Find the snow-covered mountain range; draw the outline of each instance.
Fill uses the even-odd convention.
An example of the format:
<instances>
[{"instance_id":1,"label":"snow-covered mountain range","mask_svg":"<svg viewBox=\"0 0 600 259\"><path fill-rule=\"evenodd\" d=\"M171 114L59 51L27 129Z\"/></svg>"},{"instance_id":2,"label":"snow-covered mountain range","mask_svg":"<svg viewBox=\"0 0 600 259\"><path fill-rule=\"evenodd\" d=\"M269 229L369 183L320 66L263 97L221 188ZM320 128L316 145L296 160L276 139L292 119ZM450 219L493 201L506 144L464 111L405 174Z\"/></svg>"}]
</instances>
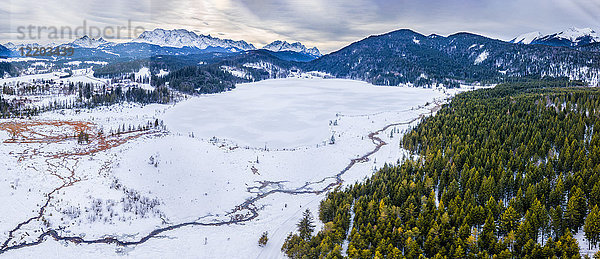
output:
<instances>
[{"instance_id":1,"label":"snow-covered mountain range","mask_svg":"<svg viewBox=\"0 0 600 259\"><path fill-rule=\"evenodd\" d=\"M191 31L183 29L170 30L158 29L154 29L156 30L143 32L137 39L132 42L137 42L148 43L165 47L177 47L175 48L189 47L201 49L214 48L220 48L232 52L246 51L256 49L253 45L243 40L237 41L213 37L209 35L199 35ZM290 51L309 55L315 57L323 56L316 47L308 48L299 42L292 43L277 40L263 47L264 49L275 52L279 52Z\"/></svg>"},{"instance_id":2,"label":"snow-covered mountain range","mask_svg":"<svg viewBox=\"0 0 600 259\"><path fill-rule=\"evenodd\" d=\"M254 45L242 40L237 41L229 39L224 39L213 37L209 35L196 34L195 32L183 29L168 30L162 29L157 29L150 31L146 31L130 42L139 45L133 45L126 43L115 43L107 41L101 37L96 39L86 35L69 43L63 44L52 43L48 44L29 43L25 44L18 44L10 43L4 44L7 48L15 52L22 47L43 47L68 46L78 48L101 48L105 49L114 47L120 50L123 48L127 49L139 47L143 44L149 44L155 48L174 48L198 50L205 52L227 52L234 53L257 49ZM274 52L293 52L303 54L310 59L322 56L320 52L316 47L308 48L299 42L289 43L286 41L275 41L262 48ZM186 53L190 51L182 51Z\"/></svg>"},{"instance_id":3,"label":"snow-covered mountain range","mask_svg":"<svg viewBox=\"0 0 600 259\"><path fill-rule=\"evenodd\" d=\"M535 32L526 33L521 35L520 35L509 42L523 44L530 44L535 40L540 38L544 36L543 35L541 32L537 31Z\"/></svg>"},{"instance_id":4,"label":"snow-covered mountain range","mask_svg":"<svg viewBox=\"0 0 600 259\"><path fill-rule=\"evenodd\" d=\"M301 43L300 42L290 43L286 42L288 41L282 41L278 40L271 43L263 47L263 49L264 49L275 52L289 51L296 52L309 55L314 57L316 58L322 56L322 55L319 50L315 47L311 48L308 48Z\"/></svg>"},{"instance_id":5,"label":"snow-covered mountain range","mask_svg":"<svg viewBox=\"0 0 600 259\"><path fill-rule=\"evenodd\" d=\"M25 43L17 44L10 42L9 42L4 45L4 46L9 49L13 51L18 51L22 46L23 48L30 47L30 48L37 47L55 47L61 44L51 43L46 44L32 43Z\"/></svg>"},{"instance_id":6,"label":"snow-covered mountain range","mask_svg":"<svg viewBox=\"0 0 600 259\"><path fill-rule=\"evenodd\" d=\"M211 47L216 48L221 48L233 52L252 50L256 49L253 45L242 40L238 41L216 38L209 35L199 35L191 31L183 29L170 30L158 29L154 29L156 30L143 32L137 39L133 40L135 42L142 42L167 47L174 47L178 48L187 47L191 47L201 49L206 49Z\"/></svg>"},{"instance_id":7,"label":"snow-covered mountain range","mask_svg":"<svg viewBox=\"0 0 600 259\"><path fill-rule=\"evenodd\" d=\"M52 43L44 44L35 43L17 44L9 42L4 46L13 51L19 51L20 47L27 48L27 47L31 48L38 47L36 48L47 47L45 48L51 47L64 46L78 48L97 48L101 46L112 46L116 43L109 42L101 37L97 39L92 38L86 35L73 41L69 43L63 44Z\"/></svg>"},{"instance_id":8,"label":"snow-covered mountain range","mask_svg":"<svg viewBox=\"0 0 600 259\"><path fill-rule=\"evenodd\" d=\"M592 43L600 42L600 34L590 28L578 28L572 27L568 29L554 34L544 35L539 32L532 32L520 35L509 42L524 44L534 44L554 46L577 47L588 45Z\"/></svg>"},{"instance_id":9,"label":"snow-covered mountain range","mask_svg":"<svg viewBox=\"0 0 600 259\"><path fill-rule=\"evenodd\" d=\"M102 45L108 44L112 44L101 37L97 39L91 38L86 35L82 37L78 39L77 39L69 44L75 47L88 48L96 48Z\"/></svg>"}]
</instances>

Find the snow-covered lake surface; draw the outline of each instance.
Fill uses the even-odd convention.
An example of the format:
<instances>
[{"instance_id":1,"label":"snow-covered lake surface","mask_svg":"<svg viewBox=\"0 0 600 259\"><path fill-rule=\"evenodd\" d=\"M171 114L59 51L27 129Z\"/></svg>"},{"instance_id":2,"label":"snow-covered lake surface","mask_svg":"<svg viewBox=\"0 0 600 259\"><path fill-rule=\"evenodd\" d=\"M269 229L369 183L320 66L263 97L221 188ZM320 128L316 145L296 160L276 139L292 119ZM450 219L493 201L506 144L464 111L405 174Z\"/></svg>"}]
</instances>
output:
<instances>
[{"instance_id":1,"label":"snow-covered lake surface","mask_svg":"<svg viewBox=\"0 0 600 259\"><path fill-rule=\"evenodd\" d=\"M279 148L293 148L303 146L313 146L327 140L331 137L329 121L336 119L336 114L349 116L371 114L382 112L403 111L444 95L440 92L427 89L374 86L364 82L349 80L312 79L278 79L238 85L235 91L218 94L202 96L178 105L165 114L165 121L171 130L182 133L194 132L198 136L209 136L225 137L245 146Z\"/></svg>"},{"instance_id":2,"label":"snow-covered lake surface","mask_svg":"<svg viewBox=\"0 0 600 259\"><path fill-rule=\"evenodd\" d=\"M299 79L289 78L238 85L234 91L191 98L174 105L120 105L80 111L69 110L44 113L34 120L44 122L33 125L20 121L24 133L18 138L29 139L39 135L74 134L85 125L93 131L104 131L102 137L93 136L91 144L79 145L75 139L46 143L28 142L12 143L8 128L16 121L0 120L5 126L0 132L0 141L7 141L0 148L0 198L5 202L0 207L0 243L8 242L10 246L35 241L41 233L52 229L62 236L79 237L90 241L112 236L121 241L138 241L154 230L188 222L211 224L241 219L241 223L216 226L187 226L163 232L141 244L123 247L112 244L76 244L47 237L41 244L9 251L3 255L10 257L32 257L43 253L50 257L73 258L87 257L188 258L281 258L280 249L285 237L292 231L306 208L317 214L319 203L326 193L314 194L337 182L335 178L351 161L372 151L376 145L367 135L386 128L377 135L387 143L367 160L356 164L340 177L346 185L361 181L386 163L394 163L404 155L399 146L401 134L418 123L419 117L430 115L436 106L449 97L468 88L450 90L401 87L380 87L357 81L332 79ZM163 121L167 131L154 130L134 132L116 136L108 135L120 129L145 125L158 119ZM256 244L263 231L269 231L269 243L263 249ZM16 225L30 218L34 219L15 230ZM247 199L254 199L251 205L240 209ZM65 125L54 121L69 121L78 123ZM254 219L246 220L253 211L258 214ZM290 194L279 191L307 192L303 194ZM39 218L40 209L47 200L47 205Z\"/></svg>"}]
</instances>

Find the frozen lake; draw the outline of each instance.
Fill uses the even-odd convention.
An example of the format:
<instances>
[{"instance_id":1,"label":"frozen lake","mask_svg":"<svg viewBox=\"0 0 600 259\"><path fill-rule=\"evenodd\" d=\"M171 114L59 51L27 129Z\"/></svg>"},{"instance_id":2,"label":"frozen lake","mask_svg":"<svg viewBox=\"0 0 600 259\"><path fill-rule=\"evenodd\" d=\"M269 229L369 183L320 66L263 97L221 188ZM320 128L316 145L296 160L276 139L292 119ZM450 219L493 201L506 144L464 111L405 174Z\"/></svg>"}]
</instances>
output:
<instances>
[{"instance_id":1,"label":"frozen lake","mask_svg":"<svg viewBox=\"0 0 600 259\"><path fill-rule=\"evenodd\" d=\"M291 78L287 79L266 80L254 83L240 84L233 91L212 95L207 95L184 102L169 110L164 119L170 130L187 134L193 131L195 136L208 137L214 136L230 139L242 146L262 147L266 145L272 148L291 148L318 144L330 138L329 121L335 119L336 114L351 115L371 114L386 111L398 111L428 102L444 95L439 91L420 88L376 86L361 81L334 79L305 79Z\"/></svg>"}]
</instances>

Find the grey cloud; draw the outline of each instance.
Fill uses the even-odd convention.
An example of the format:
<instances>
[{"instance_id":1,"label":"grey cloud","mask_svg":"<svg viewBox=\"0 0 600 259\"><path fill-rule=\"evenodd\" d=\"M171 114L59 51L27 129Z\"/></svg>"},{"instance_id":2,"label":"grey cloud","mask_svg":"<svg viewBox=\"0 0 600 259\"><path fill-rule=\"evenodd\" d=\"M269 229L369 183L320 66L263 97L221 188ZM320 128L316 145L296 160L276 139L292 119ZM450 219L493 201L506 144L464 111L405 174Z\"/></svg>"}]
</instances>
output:
<instances>
[{"instance_id":1,"label":"grey cloud","mask_svg":"<svg viewBox=\"0 0 600 259\"><path fill-rule=\"evenodd\" d=\"M548 33L574 26L598 28L600 21L600 1L594 0L376 0L331 0L327 1L311 0L176 0L172 1L152 0L121 1L117 0L50 0L35 2L24 0L8 0L8 4L0 6L0 11L10 15L2 15L0 29L0 41L4 42L15 26L22 24L43 24L79 26L83 20L99 26L119 25L131 20L147 29L162 28L170 29L183 28L206 34L218 35L238 40L243 39L260 46L276 39L301 41L310 46L317 46L325 52L333 51L369 35L382 33L401 28L410 28L425 34L435 33L445 35L461 31L467 31L502 39L510 39L519 34L535 30Z\"/></svg>"}]
</instances>

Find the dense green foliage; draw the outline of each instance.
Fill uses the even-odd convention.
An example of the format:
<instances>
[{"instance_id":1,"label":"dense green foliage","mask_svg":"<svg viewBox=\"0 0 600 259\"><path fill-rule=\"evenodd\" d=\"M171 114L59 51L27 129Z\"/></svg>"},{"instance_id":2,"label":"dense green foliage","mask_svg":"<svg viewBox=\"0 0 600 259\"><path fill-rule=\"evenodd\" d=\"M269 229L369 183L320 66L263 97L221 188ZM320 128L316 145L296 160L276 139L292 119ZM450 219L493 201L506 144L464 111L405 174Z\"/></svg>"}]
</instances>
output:
<instances>
[{"instance_id":1,"label":"dense green foliage","mask_svg":"<svg viewBox=\"0 0 600 259\"><path fill-rule=\"evenodd\" d=\"M4 76L6 74L16 74L16 71L14 67L11 63L7 62L0 62L0 77Z\"/></svg>"},{"instance_id":2,"label":"dense green foliage","mask_svg":"<svg viewBox=\"0 0 600 259\"><path fill-rule=\"evenodd\" d=\"M5 77L18 76L20 72L24 70L27 66L27 62L4 62L0 61L0 78Z\"/></svg>"},{"instance_id":3,"label":"dense green foliage","mask_svg":"<svg viewBox=\"0 0 600 259\"><path fill-rule=\"evenodd\" d=\"M9 57L11 53L10 53L11 51L9 49L2 45L0 45L0 58L4 58Z\"/></svg>"},{"instance_id":4,"label":"dense green foliage","mask_svg":"<svg viewBox=\"0 0 600 259\"><path fill-rule=\"evenodd\" d=\"M288 239L282 250L291 258L333 258L343 256L338 248L347 236L350 241L346 254L349 258L415 258L419 257L452 258L576 258L580 257L577 241L572 235L583 229L589 243L582 246L596 247L600 236L600 141L600 88L564 87L568 82L556 80L542 82L536 81L504 84L497 87L460 94L434 116L427 118L403 137L402 146L414 154L397 166L386 166L371 178L346 190L330 193L320 206L320 218L325 224L325 229L305 241ZM355 213L352 229L348 231L351 210Z\"/></svg>"},{"instance_id":5,"label":"dense green foliage","mask_svg":"<svg viewBox=\"0 0 600 259\"><path fill-rule=\"evenodd\" d=\"M198 93L202 94L223 92L235 88L234 84L275 78L286 77L291 69L295 69L293 62L282 60L275 56L271 52L262 50L248 52L237 56L230 56L215 63L197 66L187 66L174 71L163 77L153 76L151 81L153 85L158 86L168 85L171 88L186 93ZM233 69L245 74L245 78L236 77L231 73L224 70L224 66Z\"/></svg>"},{"instance_id":6,"label":"dense green foliage","mask_svg":"<svg viewBox=\"0 0 600 259\"><path fill-rule=\"evenodd\" d=\"M94 75L102 78L121 79L132 78L132 74L145 67L151 71L151 77L148 81L154 86L158 87L167 86L172 89L191 94L206 94L222 92L235 88L235 84L289 76L290 71L298 71L296 62L285 60L290 53L276 53L264 50L255 50L237 54L229 53L210 53L181 56L157 56L135 60L111 63L94 69ZM236 77L224 68L233 69L246 76ZM170 71L167 76L157 76L161 70Z\"/></svg>"},{"instance_id":7,"label":"dense green foliage","mask_svg":"<svg viewBox=\"0 0 600 259\"><path fill-rule=\"evenodd\" d=\"M121 60L113 62L109 62L107 65L94 67L94 76L102 78L108 78L127 77L132 73L138 72L143 67L149 68L152 74L158 74L161 69L169 71L173 71L190 66L196 66L200 64L211 64L222 60L237 54L229 53L204 53L202 54L180 55L158 55L145 58L139 58L132 60Z\"/></svg>"},{"instance_id":8,"label":"dense green foliage","mask_svg":"<svg viewBox=\"0 0 600 259\"><path fill-rule=\"evenodd\" d=\"M216 93L221 92L235 88L235 83L239 82L243 82L243 79L238 78L216 66L190 66L170 73L170 74L165 77L156 78L152 81L154 85L165 85L166 82L169 82L169 87L185 93Z\"/></svg>"},{"instance_id":9,"label":"dense green foliage","mask_svg":"<svg viewBox=\"0 0 600 259\"><path fill-rule=\"evenodd\" d=\"M600 52L600 42L596 42L598 43L594 43L577 48L582 51L595 52Z\"/></svg>"}]
</instances>

